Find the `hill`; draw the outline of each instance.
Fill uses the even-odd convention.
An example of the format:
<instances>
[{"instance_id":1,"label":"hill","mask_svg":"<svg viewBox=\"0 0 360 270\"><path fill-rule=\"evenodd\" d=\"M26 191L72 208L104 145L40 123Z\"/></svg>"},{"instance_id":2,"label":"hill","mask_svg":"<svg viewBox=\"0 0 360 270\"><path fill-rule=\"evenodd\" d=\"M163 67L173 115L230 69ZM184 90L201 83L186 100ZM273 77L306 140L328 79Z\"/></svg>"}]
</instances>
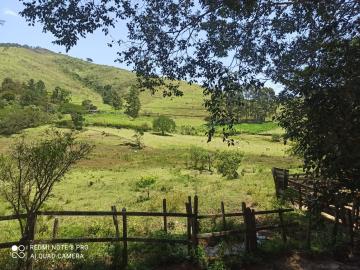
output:
<instances>
[{"instance_id":1,"label":"hill","mask_svg":"<svg viewBox=\"0 0 360 270\"><path fill-rule=\"evenodd\" d=\"M7 77L20 81L32 79L44 81L49 92L57 86L59 86L72 92L72 103L79 104L85 99L90 99L101 111L111 111L110 106L103 104L101 96L85 82L89 81L103 85L110 84L122 95L126 94L130 85L135 81L135 76L132 72L119 68L91 63L84 60L57 53L41 48L35 48L13 44L0 44L0 81ZM166 114L182 116L198 116L202 117L206 116L206 112L203 107L203 95L199 86L191 86L185 83L181 83L181 88L184 92L184 96L177 98L163 98L161 92L153 95L147 92L141 93L142 114Z\"/></svg>"}]
</instances>

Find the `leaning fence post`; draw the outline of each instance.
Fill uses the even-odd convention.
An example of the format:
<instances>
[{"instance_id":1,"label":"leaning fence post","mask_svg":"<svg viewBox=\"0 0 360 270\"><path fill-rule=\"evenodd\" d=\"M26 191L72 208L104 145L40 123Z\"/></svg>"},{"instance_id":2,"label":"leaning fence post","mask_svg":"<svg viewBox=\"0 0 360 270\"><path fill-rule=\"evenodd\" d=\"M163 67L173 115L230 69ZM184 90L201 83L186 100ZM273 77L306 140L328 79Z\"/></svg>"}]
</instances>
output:
<instances>
[{"instance_id":1,"label":"leaning fence post","mask_svg":"<svg viewBox=\"0 0 360 270\"><path fill-rule=\"evenodd\" d=\"M167 211L167 207L166 200L164 197L163 202L163 211L164 215L163 219L164 227L164 232L167 233L167 217L166 215Z\"/></svg>"},{"instance_id":2,"label":"leaning fence post","mask_svg":"<svg viewBox=\"0 0 360 270\"><path fill-rule=\"evenodd\" d=\"M123 227L123 265L125 268L128 264L128 257L127 240L127 223L126 208L124 208L122 209Z\"/></svg>"},{"instance_id":3,"label":"leaning fence post","mask_svg":"<svg viewBox=\"0 0 360 270\"><path fill-rule=\"evenodd\" d=\"M287 241L286 230L283 218L283 214L282 209L279 209L279 217L281 230L283 242L286 243Z\"/></svg>"},{"instance_id":4,"label":"leaning fence post","mask_svg":"<svg viewBox=\"0 0 360 270\"><path fill-rule=\"evenodd\" d=\"M224 203L222 200L221 205L222 220L223 226L224 231L226 229L226 225L225 210Z\"/></svg>"},{"instance_id":5,"label":"leaning fence post","mask_svg":"<svg viewBox=\"0 0 360 270\"><path fill-rule=\"evenodd\" d=\"M55 218L53 226L52 239L55 239L57 237L59 224L59 219L57 218Z\"/></svg>"},{"instance_id":6,"label":"leaning fence post","mask_svg":"<svg viewBox=\"0 0 360 270\"><path fill-rule=\"evenodd\" d=\"M116 235L117 240L121 239L120 238L119 225L118 227L117 211L116 206L111 206L111 210L112 210L114 214L113 215L113 222L115 227Z\"/></svg>"}]
</instances>

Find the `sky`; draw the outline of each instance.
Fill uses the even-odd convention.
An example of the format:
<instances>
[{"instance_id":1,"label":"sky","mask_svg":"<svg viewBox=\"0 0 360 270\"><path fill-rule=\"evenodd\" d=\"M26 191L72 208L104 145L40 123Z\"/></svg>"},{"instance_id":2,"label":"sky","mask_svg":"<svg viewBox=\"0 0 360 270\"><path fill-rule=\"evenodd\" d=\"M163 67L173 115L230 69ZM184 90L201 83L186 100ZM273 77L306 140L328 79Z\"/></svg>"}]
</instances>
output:
<instances>
[{"instance_id":1,"label":"sky","mask_svg":"<svg viewBox=\"0 0 360 270\"><path fill-rule=\"evenodd\" d=\"M115 62L117 54L116 53L118 48L115 46L111 48L107 46L107 43L111 41L111 36L106 36L100 31L96 31L85 38L81 38L76 45L67 52L65 51L65 47L53 44L52 42L55 38L50 32L44 33L40 24L35 24L35 26L28 26L24 18L23 18L17 13L22 10L22 4L17 0L0 0L0 19L5 21L4 25L0 27L0 43L17 43L22 45L37 46L48 49L52 51L83 59L88 58L93 59L94 63L108 65L131 70L131 68L121 63ZM122 28L120 24L116 27L116 30L112 30L110 34L117 40L126 36L126 32L127 30L125 24ZM267 82L266 86L272 87L277 93L281 91L282 87L271 82Z\"/></svg>"},{"instance_id":2,"label":"sky","mask_svg":"<svg viewBox=\"0 0 360 270\"><path fill-rule=\"evenodd\" d=\"M0 43L17 43L22 45L37 46L48 49L55 52L59 52L75 57L84 59L89 57L92 58L95 63L109 65L129 69L125 64L115 63L116 55L116 48L109 48L106 44L112 40L109 36L105 36L101 31L97 31L93 34L89 35L85 38L80 39L77 45L71 49L66 53L65 47L59 46L52 43L55 38L50 32L44 33L40 24L35 24L35 26L28 26L24 18L23 18L17 13L22 10L22 4L16 0L0 0L0 19L5 20L5 24L0 27ZM116 29L117 31L117 36L126 35L126 29L120 27Z\"/></svg>"}]
</instances>

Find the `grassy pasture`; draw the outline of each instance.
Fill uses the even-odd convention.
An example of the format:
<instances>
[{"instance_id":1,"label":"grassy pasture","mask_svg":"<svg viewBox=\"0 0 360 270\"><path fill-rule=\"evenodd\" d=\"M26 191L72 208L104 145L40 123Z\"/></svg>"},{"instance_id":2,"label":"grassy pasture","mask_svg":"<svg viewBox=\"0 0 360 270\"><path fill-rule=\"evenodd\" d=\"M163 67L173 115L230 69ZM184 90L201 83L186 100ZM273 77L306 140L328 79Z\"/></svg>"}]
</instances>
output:
<instances>
[{"instance_id":1,"label":"grassy pasture","mask_svg":"<svg viewBox=\"0 0 360 270\"><path fill-rule=\"evenodd\" d=\"M272 166L289 167L297 167L298 161L294 158L289 157L286 153L288 147L280 143L271 142L269 137L243 134L237 137L236 145L230 148L219 138L215 138L208 144L205 137L180 135L160 136L147 132L144 136L144 143L146 147L142 150L136 150L122 144L133 139L134 131L127 129L118 129L98 127L89 127L84 131L78 134L79 139L94 143L96 147L90 158L81 162L55 187L52 198L48 201L45 208L55 210L109 210L111 205L116 205L119 210L126 205L128 210L161 210L161 198L168 198L170 211L185 211L184 204L188 195L198 194L200 199L200 212L214 212L219 210L221 201L225 201L227 211L238 211L240 207L239 202L244 201L256 209L272 209L274 194L274 188L270 170ZM228 180L215 173L199 172L185 168L189 149L193 145L201 147L209 151L224 150L238 150L244 152L244 159L239 169L240 179ZM79 230L92 226L93 220L85 220L78 224L78 220L66 218L69 223L61 230L64 236L75 236ZM137 189L135 184L143 177L152 176L156 178L156 184L150 190L150 199L146 199L146 194L142 191ZM0 137L0 152L6 152L17 136L6 137ZM135 223L133 229L140 233L151 229L157 223L159 227L162 223L158 221L147 224ZM28 140L34 139L47 127L41 127L24 131ZM8 233L5 240L16 239L18 236L14 230L3 222L0 226L0 230L5 229ZM0 215L9 214L11 210L6 203L0 203ZM111 218L109 227L105 226L97 233L101 235L111 228ZM52 227L45 222L44 232L50 233Z\"/></svg>"}]
</instances>

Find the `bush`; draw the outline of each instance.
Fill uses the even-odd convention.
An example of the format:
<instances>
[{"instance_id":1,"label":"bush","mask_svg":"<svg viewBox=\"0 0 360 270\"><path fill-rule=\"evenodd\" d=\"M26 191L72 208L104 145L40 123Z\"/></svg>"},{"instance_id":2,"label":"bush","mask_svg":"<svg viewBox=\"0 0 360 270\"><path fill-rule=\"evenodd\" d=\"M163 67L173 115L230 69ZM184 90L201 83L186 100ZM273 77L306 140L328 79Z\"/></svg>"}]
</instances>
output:
<instances>
[{"instance_id":1,"label":"bush","mask_svg":"<svg viewBox=\"0 0 360 270\"><path fill-rule=\"evenodd\" d=\"M0 134L7 135L15 134L19 132L23 129L32 127L36 127L50 122L51 118L48 114L35 107L29 107L22 109L17 109L9 113L3 117L0 121Z\"/></svg>"},{"instance_id":2,"label":"bush","mask_svg":"<svg viewBox=\"0 0 360 270\"><path fill-rule=\"evenodd\" d=\"M6 92L8 93L3 94L1 97L1 99L3 99L9 102L10 101L14 101L15 99L15 95L12 93Z\"/></svg>"},{"instance_id":3,"label":"bush","mask_svg":"<svg viewBox=\"0 0 360 270\"><path fill-rule=\"evenodd\" d=\"M271 141L274 142L280 142L282 137L281 135L277 134L272 134Z\"/></svg>"},{"instance_id":4,"label":"bush","mask_svg":"<svg viewBox=\"0 0 360 270\"><path fill-rule=\"evenodd\" d=\"M239 152L233 151L224 151L222 152L218 152L216 158L217 159L216 166L218 172L222 174L222 176L226 177L229 179L233 179L238 177L238 173L237 170L243 158L243 154Z\"/></svg>"},{"instance_id":5,"label":"bush","mask_svg":"<svg viewBox=\"0 0 360 270\"><path fill-rule=\"evenodd\" d=\"M198 132L196 128L192 126L188 125L184 126L181 126L180 129L180 134L185 135L198 135Z\"/></svg>"},{"instance_id":6,"label":"bush","mask_svg":"<svg viewBox=\"0 0 360 270\"><path fill-rule=\"evenodd\" d=\"M153 129L154 131L161 132L161 135L165 135L168 131L169 133L174 131L176 127L175 121L172 119L166 116L160 116L153 120Z\"/></svg>"},{"instance_id":7,"label":"bush","mask_svg":"<svg viewBox=\"0 0 360 270\"><path fill-rule=\"evenodd\" d=\"M72 120L63 120L56 122L56 127L61 128L63 128L74 129L75 127Z\"/></svg>"},{"instance_id":8,"label":"bush","mask_svg":"<svg viewBox=\"0 0 360 270\"><path fill-rule=\"evenodd\" d=\"M77 130L82 130L83 126L84 119L81 113L72 113L71 115L72 121L74 125L74 128Z\"/></svg>"},{"instance_id":9,"label":"bush","mask_svg":"<svg viewBox=\"0 0 360 270\"><path fill-rule=\"evenodd\" d=\"M189 151L190 152L189 159L188 167L191 168L201 171L205 170L212 171L212 166L214 159L214 157L212 153L205 150L205 149L198 147L192 146Z\"/></svg>"}]
</instances>

